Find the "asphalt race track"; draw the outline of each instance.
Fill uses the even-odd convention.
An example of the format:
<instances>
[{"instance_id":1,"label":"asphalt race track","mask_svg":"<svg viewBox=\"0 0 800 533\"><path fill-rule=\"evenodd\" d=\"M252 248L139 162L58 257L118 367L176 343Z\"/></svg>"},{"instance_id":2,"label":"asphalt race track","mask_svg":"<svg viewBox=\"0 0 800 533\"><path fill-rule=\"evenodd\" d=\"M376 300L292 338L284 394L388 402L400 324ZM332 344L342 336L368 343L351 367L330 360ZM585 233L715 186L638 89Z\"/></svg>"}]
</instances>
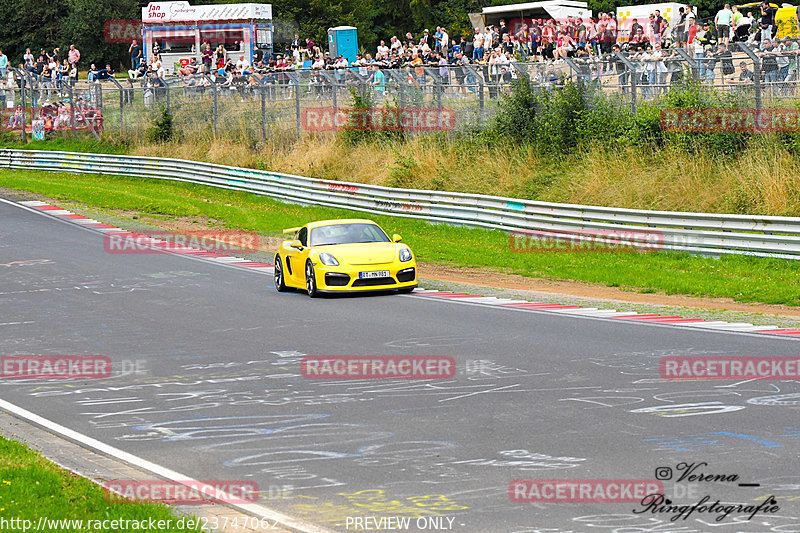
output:
<instances>
[{"instance_id":1,"label":"asphalt race track","mask_svg":"<svg viewBox=\"0 0 800 533\"><path fill-rule=\"evenodd\" d=\"M632 323L455 303L418 294L311 299L301 293L277 294L270 275L169 254L111 254L104 251L100 233L0 202L0 355L107 355L117 370L111 378L79 381L0 381L1 399L149 461L202 480L253 480L261 487L261 505L335 531L354 531L353 518L411 517L409 531L516 532L731 532L800 531L800 388L797 381L662 381L658 364L664 356L799 356L800 341L789 338ZM638 503L516 503L509 498L509 484L517 479L654 480L659 467L672 467L674 479L664 481L664 490L675 503L694 504L702 498L755 505L774 494L780 510L749 519L736 511L720 523L710 512L672 521L671 514L646 512ZM305 355L447 355L456 359L456 377L445 380L308 380L301 377L300 362ZM729 481L675 481L681 463L704 463L694 473L725 474Z\"/></svg>"}]
</instances>

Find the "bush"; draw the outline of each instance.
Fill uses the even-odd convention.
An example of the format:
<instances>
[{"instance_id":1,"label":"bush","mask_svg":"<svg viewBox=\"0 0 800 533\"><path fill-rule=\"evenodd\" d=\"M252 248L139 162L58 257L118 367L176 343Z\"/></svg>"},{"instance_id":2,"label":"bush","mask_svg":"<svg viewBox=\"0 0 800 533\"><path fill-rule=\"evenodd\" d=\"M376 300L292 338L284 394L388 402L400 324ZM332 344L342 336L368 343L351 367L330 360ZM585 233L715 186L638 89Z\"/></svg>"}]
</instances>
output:
<instances>
[{"instance_id":1,"label":"bush","mask_svg":"<svg viewBox=\"0 0 800 533\"><path fill-rule=\"evenodd\" d=\"M554 89L533 87L527 77L523 76L513 82L510 94L505 95L501 103L501 110L489 128L487 139L504 138L520 144L534 145L540 150L555 156L564 155L575 149L599 143L612 147L632 126L629 112L617 107L601 94L599 89L593 85L579 84L567 81L563 87Z\"/></svg>"},{"instance_id":2,"label":"bush","mask_svg":"<svg viewBox=\"0 0 800 533\"><path fill-rule=\"evenodd\" d=\"M164 143L178 140L178 133L174 123L174 117L166 106L162 106L160 114L155 120L152 127L147 130L147 140L154 143Z\"/></svg>"}]
</instances>

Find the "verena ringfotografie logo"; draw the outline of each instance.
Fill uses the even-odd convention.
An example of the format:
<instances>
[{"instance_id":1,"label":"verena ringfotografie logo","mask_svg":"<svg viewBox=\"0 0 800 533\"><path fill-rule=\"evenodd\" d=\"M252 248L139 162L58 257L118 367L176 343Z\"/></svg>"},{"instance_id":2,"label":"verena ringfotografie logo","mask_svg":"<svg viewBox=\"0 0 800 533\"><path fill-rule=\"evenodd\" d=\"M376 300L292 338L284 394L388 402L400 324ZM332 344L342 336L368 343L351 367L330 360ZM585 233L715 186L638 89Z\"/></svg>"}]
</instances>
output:
<instances>
[{"instance_id":1,"label":"verena ringfotografie logo","mask_svg":"<svg viewBox=\"0 0 800 533\"><path fill-rule=\"evenodd\" d=\"M511 501L522 503L639 503L649 495L664 494L663 484L659 481L642 479L546 480L530 480L514 480L509 484L508 493Z\"/></svg>"},{"instance_id":2,"label":"verena ringfotografie logo","mask_svg":"<svg viewBox=\"0 0 800 533\"><path fill-rule=\"evenodd\" d=\"M363 131L445 131L454 130L456 123L455 110L443 108L370 108L363 109L319 107L321 108L304 108L301 112L301 124L304 129L310 131L336 131L340 130Z\"/></svg>"},{"instance_id":3,"label":"verena ringfotografie logo","mask_svg":"<svg viewBox=\"0 0 800 533\"><path fill-rule=\"evenodd\" d=\"M258 485L251 481L225 481L221 480L207 481L192 480L178 481L150 480L146 481L134 480L118 480L107 482L103 485L108 497L113 500L120 498L135 501L154 502L166 504L214 504L218 503L233 504L246 504L258 502L259 497Z\"/></svg>"},{"instance_id":4,"label":"verena ringfotografie logo","mask_svg":"<svg viewBox=\"0 0 800 533\"><path fill-rule=\"evenodd\" d=\"M305 356L301 361L301 374L307 379L448 379L455 376L455 362L452 356Z\"/></svg>"},{"instance_id":5,"label":"verena ringfotografie logo","mask_svg":"<svg viewBox=\"0 0 800 533\"><path fill-rule=\"evenodd\" d=\"M800 110L791 108L771 108L767 109L745 108L733 109L708 108L704 109L666 109L661 111L660 121L662 130L672 132L800 132Z\"/></svg>"},{"instance_id":6,"label":"verena ringfotografie logo","mask_svg":"<svg viewBox=\"0 0 800 533\"><path fill-rule=\"evenodd\" d=\"M169 231L148 231L136 233L122 231L105 233L103 237L104 250L109 253L116 254L140 254L163 253L193 249L212 252L235 253L251 253L259 250L259 235L252 233L232 231L204 230L200 231L173 232Z\"/></svg>"},{"instance_id":7,"label":"verena ringfotografie logo","mask_svg":"<svg viewBox=\"0 0 800 533\"><path fill-rule=\"evenodd\" d=\"M556 230L519 230L509 233L509 248L513 251L523 253L548 252L624 252L633 253L658 251L663 248L664 235L658 230L640 230L570 229Z\"/></svg>"},{"instance_id":8,"label":"verena ringfotografie logo","mask_svg":"<svg viewBox=\"0 0 800 533\"><path fill-rule=\"evenodd\" d=\"M110 377L112 370L112 364L109 357L100 355L16 355L0 357L0 379L101 379Z\"/></svg>"},{"instance_id":9,"label":"verena ringfotografie logo","mask_svg":"<svg viewBox=\"0 0 800 533\"><path fill-rule=\"evenodd\" d=\"M683 357L677 356L669 356L661 359L659 367L661 378L671 380L750 380L765 379L796 380L800 379L800 358L782 357L751 357L717 356L702 357L698 356Z\"/></svg>"}]
</instances>

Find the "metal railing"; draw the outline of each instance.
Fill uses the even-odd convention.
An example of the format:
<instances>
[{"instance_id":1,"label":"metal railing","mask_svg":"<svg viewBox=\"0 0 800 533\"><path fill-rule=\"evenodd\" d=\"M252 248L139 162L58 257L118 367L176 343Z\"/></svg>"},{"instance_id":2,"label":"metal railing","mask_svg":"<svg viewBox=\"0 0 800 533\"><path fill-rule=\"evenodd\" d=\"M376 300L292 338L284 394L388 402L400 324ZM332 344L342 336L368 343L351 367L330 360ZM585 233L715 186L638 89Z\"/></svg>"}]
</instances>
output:
<instances>
[{"instance_id":1,"label":"metal railing","mask_svg":"<svg viewBox=\"0 0 800 533\"><path fill-rule=\"evenodd\" d=\"M416 218L438 222L511 231L542 231L564 233L622 231L633 241L648 245L654 232L661 236L660 248L701 254L744 254L792 259L800 259L800 217L790 217L651 211L552 203L474 194L393 188L356 183L316 179L273 172L174 159L119 155L2 149L0 153L0 164L3 168L134 176L145 178L173 180L253 193L284 201L309 205L320 205L378 214Z\"/></svg>"}]
</instances>

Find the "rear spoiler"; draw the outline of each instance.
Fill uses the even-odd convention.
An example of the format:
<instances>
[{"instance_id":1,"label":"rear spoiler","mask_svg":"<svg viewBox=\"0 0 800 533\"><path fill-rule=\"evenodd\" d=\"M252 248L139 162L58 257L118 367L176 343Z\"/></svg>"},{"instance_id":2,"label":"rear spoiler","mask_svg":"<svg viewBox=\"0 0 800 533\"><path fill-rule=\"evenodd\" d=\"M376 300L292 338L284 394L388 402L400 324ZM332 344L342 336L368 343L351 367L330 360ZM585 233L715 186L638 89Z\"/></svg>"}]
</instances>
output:
<instances>
[{"instance_id":1,"label":"rear spoiler","mask_svg":"<svg viewBox=\"0 0 800 533\"><path fill-rule=\"evenodd\" d=\"M292 228L284 229L282 233L286 234L287 233L293 233L298 231L302 228L300 227L296 227Z\"/></svg>"}]
</instances>

